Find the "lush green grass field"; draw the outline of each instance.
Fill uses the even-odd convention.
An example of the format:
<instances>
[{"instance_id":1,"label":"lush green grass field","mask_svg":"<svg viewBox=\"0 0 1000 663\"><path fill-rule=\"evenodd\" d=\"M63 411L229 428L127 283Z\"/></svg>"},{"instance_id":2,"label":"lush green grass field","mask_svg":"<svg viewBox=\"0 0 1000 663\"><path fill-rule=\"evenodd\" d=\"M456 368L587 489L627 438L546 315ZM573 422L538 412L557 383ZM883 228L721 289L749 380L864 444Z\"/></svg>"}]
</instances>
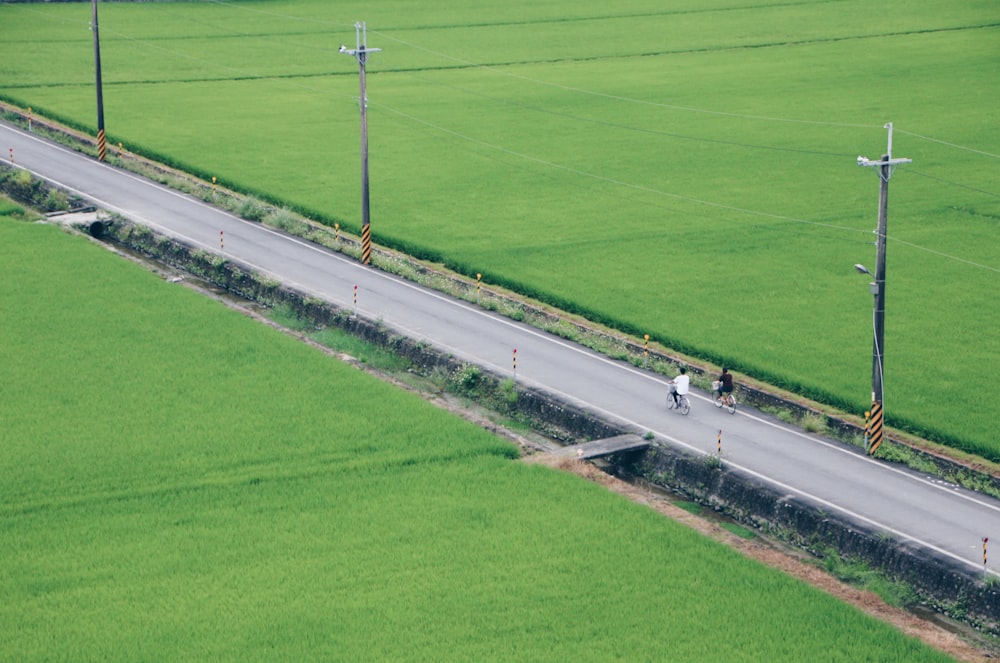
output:
<instances>
[{"instance_id":1,"label":"lush green grass field","mask_svg":"<svg viewBox=\"0 0 1000 663\"><path fill-rule=\"evenodd\" d=\"M55 228L1 218L0 393L0 661L268 660L406 660L937 661L945 657L813 589L577 477L513 461L514 449L486 432L270 329Z\"/></svg>"},{"instance_id":2,"label":"lush green grass field","mask_svg":"<svg viewBox=\"0 0 1000 663\"><path fill-rule=\"evenodd\" d=\"M356 229L359 222L357 62L336 52L340 42L354 46L354 20L367 20L371 54L368 67L373 237L553 301L624 329L859 412L870 396L872 319L868 280L851 269L856 262L873 269L878 178L854 163L858 154L877 159L886 149L885 122L894 122L893 155L914 160L896 171L890 186L885 380L887 419L997 459L996 408L976 404L984 377L1000 370L1000 344L995 333L1000 253L997 241L999 136L996 121L999 20L993 1L964 0L943 10L939 3L842 1L762 4L743 2L633 2L467 3L332 3L307 0L267 2L101 4L101 32L107 126L111 139ZM1 66L0 95L85 127L95 126L89 7L0 5L0 33L11 52Z\"/></svg>"}]
</instances>

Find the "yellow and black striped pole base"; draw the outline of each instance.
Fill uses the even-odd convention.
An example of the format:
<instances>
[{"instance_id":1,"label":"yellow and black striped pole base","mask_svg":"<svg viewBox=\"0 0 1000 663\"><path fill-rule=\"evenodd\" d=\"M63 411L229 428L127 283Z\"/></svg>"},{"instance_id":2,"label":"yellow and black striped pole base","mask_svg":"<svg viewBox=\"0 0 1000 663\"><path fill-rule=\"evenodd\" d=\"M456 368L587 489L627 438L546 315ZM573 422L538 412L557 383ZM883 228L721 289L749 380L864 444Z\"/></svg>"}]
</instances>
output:
<instances>
[{"instance_id":1,"label":"yellow and black striped pole base","mask_svg":"<svg viewBox=\"0 0 1000 663\"><path fill-rule=\"evenodd\" d=\"M370 224L365 224L362 229L362 260L363 264L370 264L371 254L371 239Z\"/></svg>"},{"instance_id":2,"label":"yellow and black striped pole base","mask_svg":"<svg viewBox=\"0 0 1000 663\"><path fill-rule=\"evenodd\" d=\"M882 403L877 401L872 403L870 420L868 426L869 432L868 455L874 455L883 440L883 412Z\"/></svg>"},{"instance_id":3,"label":"yellow and black striped pole base","mask_svg":"<svg viewBox=\"0 0 1000 663\"><path fill-rule=\"evenodd\" d=\"M98 140L98 160L102 162L106 161L106 141L105 132L103 129L99 129L97 138Z\"/></svg>"}]
</instances>

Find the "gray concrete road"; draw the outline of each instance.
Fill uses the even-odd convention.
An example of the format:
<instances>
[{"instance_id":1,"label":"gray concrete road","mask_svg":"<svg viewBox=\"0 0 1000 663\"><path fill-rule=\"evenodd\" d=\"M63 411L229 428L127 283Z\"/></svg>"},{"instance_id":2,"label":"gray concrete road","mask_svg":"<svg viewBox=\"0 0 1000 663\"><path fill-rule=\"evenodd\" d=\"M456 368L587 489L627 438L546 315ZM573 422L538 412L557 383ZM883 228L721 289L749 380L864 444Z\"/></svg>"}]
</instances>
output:
<instances>
[{"instance_id":1,"label":"gray concrete road","mask_svg":"<svg viewBox=\"0 0 1000 663\"><path fill-rule=\"evenodd\" d=\"M567 341L373 269L312 244L238 218L188 197L0 122L0 152L5 158L12 147L15 164L132 220L217 253L222 231L226 257L344 308L353 308L356 285L358 314L497 373L513 376L513 353L517 350L516 380L612 419L641 434L652 432L660 442L703 454L715 454L720 430L724 462L830 511L841 513L911 543L929 548L974 570L983 568L982 537L1000 541L1000 502L920 474L867 458L860 450L788 426L770 416L742 407L735 416L715 408L706 394L694 392L689 417L666 409L667 386L663 377L610 359ZM994 555L987 571L997 575L999 556Z\"/></svg>"}]
</instances>

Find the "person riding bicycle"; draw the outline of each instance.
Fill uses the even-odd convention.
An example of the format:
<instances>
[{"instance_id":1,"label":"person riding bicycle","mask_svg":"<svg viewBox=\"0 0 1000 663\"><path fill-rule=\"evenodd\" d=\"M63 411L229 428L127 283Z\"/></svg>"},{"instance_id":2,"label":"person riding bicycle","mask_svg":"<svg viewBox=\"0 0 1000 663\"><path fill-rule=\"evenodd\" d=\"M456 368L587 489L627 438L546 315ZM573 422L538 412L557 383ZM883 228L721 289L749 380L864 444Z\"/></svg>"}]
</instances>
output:
<instances>
[{"instance_id":1,"label":"person riding bicycle","mask_svg":"<svg viewBox=\"0 0 1000 663\"><path fill-rule=\"evenodd\" d=\"M675 403L679 408L680 404L680 398L689 392L690 377L686 373L686 367L680 367L680 374L672 380L669 381L669 384L673 385L672 394Z\"/></svg>"},{"instance_id":2,"label":"person riding bicycle","mask_svg":"<svg viewBox=\"0 0 1000 663\"><path fill-rule=\"evenodd\" d=\"M727 399L732 393L734 387L733 382L733 377L727 367L723 367L722 372L717 381L719 386L716 390L717 397Z\"/></svg>"}]
</instances>

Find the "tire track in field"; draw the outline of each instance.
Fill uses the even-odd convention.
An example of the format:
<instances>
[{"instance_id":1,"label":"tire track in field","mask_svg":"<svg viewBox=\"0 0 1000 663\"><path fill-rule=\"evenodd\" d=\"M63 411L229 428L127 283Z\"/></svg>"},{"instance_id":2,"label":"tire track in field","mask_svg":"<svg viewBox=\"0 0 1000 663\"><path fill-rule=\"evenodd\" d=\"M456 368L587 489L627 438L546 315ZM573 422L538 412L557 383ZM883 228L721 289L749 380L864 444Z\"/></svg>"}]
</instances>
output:
<instances>
[{"instance_id":1,"label":"tire track in field","mask_svg":"<svg viewBox=\"0 0 1000 663\"><path fill-rule=\"evenodd\" d=\"M384 456L359 456L357 449L332 452L319 457L307 456L291 460L265 460L258 462L239 463L237 459L229 466L206 467L200 477L185 477L175 482L164 481L145 485L137 484L114 486L106 484L89 486L90 490L32 499L31 495L22 500L15 498L0 506L0 526L10 519L44 513L144 500L151 500L203 491L235 489L240 487L315 479L326 476L392 473L411 466L448 464L476 458L500 456L492 447L471 450L463 449L419 455L403 451Z\"/></svg>"},{"instance_id":2,"label":"tire track in field","mask_svg":"<svg viewBox=\"0 0 1000 663\"><path fill-rule=\"evenodd\" d=\"M804 46L853 41L862 41L913 36L994 29L1000 26L1000 21L980 24L876 33L821 37L807 39L760 42L756 43L722 45L696 48L670 49L601 55L501 61L489 63L473 63L455 59L453 64L430 67L410 68L384 68L379 71L385 73L430 70L484 68L525 65L627 59L631 58L728 52L733 51ZM379 31L369 30L373 34L381 34L389 39L423 50L418 46L397 40Z\"/></svg>"},{"instance_id":3,"label":"tire track in field","mask_svg":"<svg viewBox=\"0 0 1000 663\"><path fill-rule=\"evenodd\" d=\"M557 17L504 21L488 21L473 23L449 23L403 26L391 26L379 28L379 32L394 31L443 30L498 27L507 27L586 22L597 22L609 20L636 19L774 9L802 6L814 6L820 4L837 4L849 0L827 0L820 2L809 0L802 0L795 2L784 2L755 5L699 9L673 10L569 17ZM328 35L331 28L343 27L326 21L301 19L322 26L315 29L281 32L240 32L236 31L199 35L155 35L143 38L142 41L176 41L206 39L234 39L250 37L286 37L318 35ZM7 43L65 43L64 39L21 39L15 38ZM81 39L81 44L88 44L89 40ZM277 18L299 18L273 15ZM206 22L196 22L203 25L212 25Z\"/></svg>"},{"instance_id":4,"label":"tire track in field","mask_svg":"<svg viewBox=\"0 0 1000 663\"><path fill-rule=\"evenodd\" d=\"M974 25L843 36L730 45L682 49L670 49L601 55L511 60L486 63L475 63L456 60L453 64L417 67L381 67L368 71L369 76L382 74L430 72L580 62L586 62L680 55L721 53L734 51L794 47L854 41L863 41L967 31L994 29L1000 27L1000 22ZM349 76L356 77L357 71L348 72L338 71L277 74L256 74L120 81L104 81L105 86L136 84L155 85L159 84L267 80L285 80ZM85 83L61 83L12 85L4 87L11 89L49 88L67 86L93 85L92 80ZM376 31L368 30L375 35Z\"/></svg>"},{"instance_id":5,"label":"tire track in field","mask_svg":"<svg viewBox=\"0 0 1000 663\"><path fill-rule=\"evenodd\" d=\"M1000 28L1000 21L984 24L842 36L681 49L671 49L602 55L513 60L479 63L465 61L455 58L452 63L434 66L412 67L381 67L369 72L370 75L399 73L415 73L561 63L584 62L679 55L721 53L733 51L804 46L853 41L860 41ZM104 81L105 87L134 84L151 85L213 82L269 80L288 80L356 76L356 72L322 71L306 73L265 74L250 73L235 75L130 80L126 81ZM385 33L391 31L411 31L424 29L485 27L520 24L519 23L467 24L452 26L424 26L370 30L374 34L380 34L393 41L421 50L421 47L394 38ZM140 41L185 40L203 40L209 38L238 37L280 37L303 33L261 33L233 35L164 37L147 38ZM81 82L56 82L41 84L20 84L4 85L4 90L92 86L92 81ZM785 3L773 5L761 5L753 8L779 7L813 3ZM686 12L664 12L652 15L675 13L701 13L720 10L690 10ZM549 19L537 22L596 20L599 19ZM610 15L602 18L618 18ZM837 3L844 0L830 0Z\"/></svg>"},{"instance_id":6,"label":"tire track in field","mask_svg":"<svg viewBox=\"0 0 1000 663\"><path fill-rule=\"evenodd\" d=\"M851 0L824 0L820 2L809 0L800 1L768 3L756 5L655 11L585 16L539 18L519 20L453 24L434 24L414 26L380 28L380 31L393 30L403 31L437 29L444 30L489 27L505 27L584 22L596 22L610 20L636 19L703 14L718 14L730 12L775 9L803 6L814 6L822 4L837 4Z\"/></svg>"},{"instance_id":7,"label":"tire track in field","mask_svg":"<svg viewBox=\"0 0 1000 663\"><path fill-rule=\"evenodd\" d=\"M403 26L391 26L380 29L384 31L405 31L438 29L442 30L493 27L523 26L613 20L650 18L704 14L717 14L740 11L752 11L827 4L837 4L852 1L848 0L796 0L741 6L651 11L567 17L563 16L502 21L486 21L475 23L445 23ZM338 22L307 17L280 14L247 7L235 7L230 5L231 9L267 15L277 20L297 21L323 26L314 31L302 31L283 33L275 33L276 36L294 34L324 34L331 28L345 28L346 26ZM269 33L247 33L239 34L232 32L224 36L269 36ZM162 36L151 39L183 39L187 37ZM196 21L200 24L209 25L206 21Z\"/></svg>"},{"instance_id":8,"label":"tire track in field","mask_svg":"<svg viewBox=\"0 0 1000 663\"><path fill-rule=\"evenodd\" d=\"M734 147L832 157L837 159L852 158L851 153L824 151L820 150L777 146L720 139L670 132L654 128L637 126L594 118L590 118L544 106L522 103L511 97L500 97L444 83L438 83L443 87L488 100L498 105L509 106L583 123L587 123L605 128L618 129L662 137Z\"/></svg>"}]
</instances>

